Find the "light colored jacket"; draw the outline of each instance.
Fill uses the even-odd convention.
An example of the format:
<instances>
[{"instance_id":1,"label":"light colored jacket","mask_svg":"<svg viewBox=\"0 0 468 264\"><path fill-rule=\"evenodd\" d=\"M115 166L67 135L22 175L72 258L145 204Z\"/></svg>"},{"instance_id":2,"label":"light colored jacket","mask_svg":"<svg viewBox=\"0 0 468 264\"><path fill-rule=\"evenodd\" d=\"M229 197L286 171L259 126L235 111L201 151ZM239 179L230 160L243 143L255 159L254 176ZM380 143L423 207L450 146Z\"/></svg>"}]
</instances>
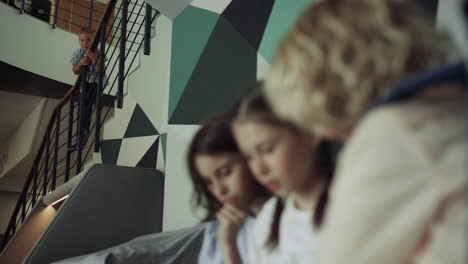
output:
<instances>
[{"instance_id":1,"label":"light colored jacket","mask_svg":"<svg viewBox=\"0 0 468 264\"><path fill-rule=\"evenodd\" d=\"M320 264L449 264L465 264L466 243L466 210L465 199L467 148L463 100L435 100L419 99L382 107L370 112L357 126L341 154L330 196L319 260Z\"/></svg>"}]
</instances>

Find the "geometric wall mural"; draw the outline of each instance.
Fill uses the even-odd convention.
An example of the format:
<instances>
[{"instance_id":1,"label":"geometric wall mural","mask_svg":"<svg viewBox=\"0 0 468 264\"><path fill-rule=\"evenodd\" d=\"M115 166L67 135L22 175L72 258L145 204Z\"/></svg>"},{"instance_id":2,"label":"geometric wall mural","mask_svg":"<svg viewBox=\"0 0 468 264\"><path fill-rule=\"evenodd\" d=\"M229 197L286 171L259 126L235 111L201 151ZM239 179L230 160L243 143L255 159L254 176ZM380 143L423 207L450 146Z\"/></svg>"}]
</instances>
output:
<instances>
[{"instance_id":1,"label":"geometric wall mural","mask_svg":"<svg viewBox=\"0 0 468 264\"><path fill-rule=\"evenodd\" d=\"M257 52L226 19L219 18L200 58L195 66L180 98L169 120L169 124L199 124L208 119L217 113L226 111L240 95L245 87L256 80L256 68ZM173 61L174 67L177 67L177 62Z\"/></svg>"},{"instance_id":2,"label":"geometric wall mural","mask_svg":"<svg viewBox=\"0 0 468 264\"><path fill-rule=\"evenodd\" d=\"M163 146L166 167L165 198L163 229L167 231L196 224L200 219L191 204L193 188L186 166L186 151L196 130L207 120L218 114L229 110L233 104L250 84L265 76L277 45L296 20L303 8L311 4L311 0L195 0L172 21L171 56L168 107L168 119L167 139L159 140L168 146Z\"/></svg>"},{"instance_id":3,"label":"geometric wall mural","mask_svg":"<svg viewBox=\"0 0 468 264\"><path fill-rule=\"evenodd\" d=\"M120 149L122 141L122 139L112 139L108 140L103 140L100 142L101 148L101 154L102 162L105 164L116 164L117 162L119 152L120 154Z\"/></svg>"},{"instance_id":4,"label":"geometric wall mural","mask_svg":"<svg viewBox=\"0 0 468 264\"><path fill-rule=\"evenodd\" d=\"M157 167L158 155L163 155L160 152L160 143L159 136L145 136L143 137L139 137L105 140L101 141L101 156L103 164L111 164L134 167L155 168Z\"/></svg>"},{"instance_id":5,"label":"geometric wall mural","mask_svg":"<svg viewBox=\"0 0 468 264\"><path fill-rule=\"evenodd\" d=\"M161 62L160 54L170 47L170 64L157 69L160 79L168 75L167 108L167 119L157 127L154 109L150 107L152 99L147 99L144 88L134 92L135 99L128 93L125 97L123 109L115 109L114 116L104 127L101 156L103 162L121 165L164 168L167 161L167 142L171 135L166 130L166 125L199 125L216 114L227 111L248 86L266 73L277 45L305 7L311 4L313 0L249 0L194 0L191 5L186 6L170 24L165 24L164 39L155 39L171 45L151 55ZM168 74L159 72L169 68ZM146 111L152 111L148 115L142 105L146 107ZM148 69L146 74L151 74L151 69ZM140 98L141 106L135 98ZM153 99L155 94L151 93Z\"/></svg>"},{"instance_id":6,"label":"geometric wall mural","mask_svg":"<svg viewBox=\"0 0 468 264\"><path fill-rule=\"evenodd\" d=\"M250 1L234 1L226 8L222 14L222 17L228 21L240 34L245 40L247 40L254 49L258 50L265 31L266 26L269 20L272 9L275 1L273 0L252 0ZM288 1L289 4L296 1Z\"/></svg>"},{"instance_id":7,"label":"geometric wall mural","mask_svg":"<svg viewBox=\"0 0 468 264\"><path fill-rule=\"evenodd\" d=\"M154 135L152 136L148 136L125 138L122 139L122 143L120 149L119 156L116 164L124 166L136 167L140 164L145 165L149 164L153 164L152 168L156 168L157 154L152 155L151 153L155 150L158 151L158 140L159 136ZM152 157L155 160L152 162L147 160Z\"/></svg>"},{"instance_id":8,"label":"geometric wall mural","mask_svg":"<svg viewBox=\"0 0 468 264\"><path fill-rule=\"evenodd\" d=\"M158 151L159 151L159 138L157 138L136 165L136 167L152 168L156 168Z\"/></svg>"},{"instance_id":9,"label":"geometric wall mural","mask_svg":"<svg viewBox=\"0 0 468 264\"><path fill-rule=\"evenodd\" d=\"M103 163L108 164L114 164L124 166L152 168L157 168L163 171L165 166L159 163L164 161L163 157L158 158L158 154L162 156L162 147L160 143L159 132L140 106L131 96L127 95L124 99L124 108L120 109L115 109L114 117L108 121L104 127L103 139L101 142L101 158Z\"/></svg>"},{"instance_id":10,"label":"geometric wall mural","mask_svg":"<svg viewBox=\"0 0 468 264\"><path fill-rule=\"evenodd\" d=\"M197 7L201 9L205 9L211 11L215 13L221 14L224 10L231 2L233 0L194 0L189 4L192 6Z\"/></svg>"},{"instance_id":11,"label":"geometric wall mural","mask_svg":"<svg viewBox=\"0 0 468 264\"><path fill-rule=\"evenodd\" d=\"M202 9L189 6L172 22L172 37L171 60L169 99L169 118L170 118L189 80L193 70L195 68L214 27L215 26L219 15L215 13ZM190 43L189 48L186 44Z\"/></svg>"},{"instance_id":12,"label":"geometric wall mural","mask_svg":"<svg viewBox=\"0 0 468 264\"><path fill-rule=\"evenodd\" d=\"M129 87L129 93L124 100L124 109L115 109L115 116L104 128L101 157L104 163L152 168L156 168L165 172L165 189L163 230L167 231L190 226L198 223L200 215L191 206L193 188L186 166L186 152L193 135L204 121L220 113L228 110L248 86L266 74L277 46L305 7L315 1L311 0L195 0L184 8L173 21L160 25L159 29L162 34L155 38L160 43L158 51L149 55L158 62L151 61L156 67L142 68L146 75L153 74L148 83L148 88L144 87L132 91ZM154 112L158 107L163 100L165 108L163 113ZM158 88L165 87L163 92L148 92L149 87ZM159 122L158 114L165 117ZM153 80L157 74L157 85Z\"/></svg>"},{"instance_id":13,"label":"geometric wall mural","mask_svg":"<svg viewBox=\"0 0 468 264\"><path fill-rule=\"evenodd\" d=\"M257 67L258 49L274 4L273 0L264 1L256 0L248 1L232 0L220 14L192 6L186 8L173 22L173 28L170 93L169 118L169 124L200 124L218 113L227 111L242 93L245 88L257 79ZM190 43L195 42L194 48L187 49L187 40L189 32L199 32Z\"/></svg>"},{"instance_id":14,"label":"geometric wall mural","mask_svg":"<svg viewBox=\"0 0 468 264\"><path fill-rule=\"evenodd\" d=\"M135 108L129 123L128 124L127 129L125 133L124 138L137 137L152 135L158 135L159 133L157 130L143 111L141 107L137 104Z\"/></svg>"},{"instance_id":15,"label":"geometric wall mural","mask_svg":"<svg viewBox=\"0 0 468 264\"><path fill-rule=\"evenodd\" d=\"M228 111L233 104L246 88L260 77L264 76L277 45L296 20L296 18L306 6L314 2L310 0L297 0L293 1L281 0L231 0L216 3L212 1L210 10L208 2L195 1L178 15L173 22L172 33L171 65L169 99L169 124L200 124L218 113Z\"/></svg>"},{"instance_id":16,"label":"geometric wall mural","mask_svg":"<svg viewBox=\"0 0 468 264\"><path fill-rule=\"evenodd\" d=\"M302 11L317 0L296 0L292 1L288 0L276 0L275 2L260 45L259 48L259 52L267 61L271 63L275 52L278 45L284 37L287 32L292 28L298 17L304 12Z\"/></svg>"}]
</instances>

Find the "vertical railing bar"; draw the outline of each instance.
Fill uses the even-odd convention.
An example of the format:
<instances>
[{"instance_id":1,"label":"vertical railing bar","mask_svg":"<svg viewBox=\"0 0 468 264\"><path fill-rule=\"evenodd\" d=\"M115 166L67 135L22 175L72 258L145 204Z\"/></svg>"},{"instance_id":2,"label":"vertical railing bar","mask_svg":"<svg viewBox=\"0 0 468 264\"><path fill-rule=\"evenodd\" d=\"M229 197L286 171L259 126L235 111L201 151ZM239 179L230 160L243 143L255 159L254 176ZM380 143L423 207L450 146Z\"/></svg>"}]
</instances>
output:
<instances>
[{"instance_id":1,"label":"vertical railing bar","mask_svg":"<svg viewBox=\"0 0 468 264\"><path fill-rule=\"evenodd\" d=\"M145 21L144 48L144 54L146 55L150 55L151 50L150 46L151 42L151 24L152 12L152 8L147 2L146 4Z\"/></svg>"},{"instance_id":2,"label":"vertical railing bar","mask_svg":"<svg viewBox=\"0 0 468 264\"><path fill-rule=\"evenodd\" d=\"M37 165L38 164L34 163L33 168L33 205L34 205L36 201L37 189L38 185L37 187L37 175L38 177Z\"/></svg>"},{"instance_id":3,"label":"vertical railing bar","mask_svg":"<svg viewBox=\"0 0 468 264\"><path fill-rule=\"evenodd\" d=\"M104 88L104 82L103 84L104 79L105 65L104 67L105 59L105 45L106 35L107 21L103 21L102 24L101 36L99 53L99 63L100 67L98 79L98 88L96 92L97 93L96 100L96 117L95 122L96 126L95 131L94 152L99 152L100 146L100 128L101 130L100 122L101 124L102 99Z\"/></svg>"},{"instance_id":4,"label":"vertical railing bar","mask_svg":"<svg viewBox=\"0 0 468 264\"><path fill-rule=\"evenodd\" d=\"M50 146L50 129L47 129L46 134L46 150L45 164L43 182L44 182L43 187L43 195L46 195L47 193L47 183L48 185L47 177L49 170L49 162L50 156L49 152Z\"/></svg>"},{"instance_id":5,"label":"vertical railing bar","mask_svg":"<svg viewBox=\"0 0 468 264\"><path fill-rule=\"evenodd\" d=\"M21 3L20 14L24 14L24 12L25 0L21 0Z\"/></svg>"},{"instance_id":6,"label":"vertical railing bar","mask_svg":"<svg viewBox=\"0 0 468 264\"><path fill-rule=\"evenodd\" d=\"M52 190L55 190L56 186L56 181L58 162L58 153L59 139L60 133L59 135L60 129L60 122L61 112L61 108L57 108L56 113L56 122L55 131L56 129L55 136L54 152L54 156L53 163L54 161L53 168L52 187Z\"/></svg>"},{"instance_id":7,"label":"vertical railing bar","mask_svg":"<svg viewBox=\"0 0 468 264\"><path fill-rule=\"evenodd\" d=\"M87 78L88 71L88 67L86 67L82 69L81 75L80 96L78 111L79 112L78 117L78 128L76 140L77 157L77 161L76 174L78 174L81 170L82 160L81 162L82 154L82 142L83 132L84 118L83 114L85 110L84 107L85 97L87 92L87 88L88 76Z\"/></svg>"},{"instance_id":8,"label":"vertical railing bar","mask_svg":"<svg viewBox=\"0 0 468 264\"><path fill-rule=\"evenodd\" d=\"M137 30L137 32L141 32L140 31L143 25L143 23L140 24L136 23L136 21L133 21L131 28L130 26L130 31L126 39L130 39L130 35L133 33L131 33L134 28L136 24L140 25L139 26ZM132 48L138 36L139 35L135 34L132 42L128 50L128 53L126 53L125 57L125 61L126 60L130 53L130 51ZM142 13L141 12L144 6L140 6L138 13ZM146 18L147 17L143 17L144 21ZM129 24L130 24L130 22L126 23ZM125 80L125 77L124 78Z\"/></svg>"},{"instance_id":9,"label":"vertical railing bar","mask_svg":"<svg viewBox=\"0 0 468 264\"><path fill-rule=\"evenodd\" d=\"M59 3L60 0L56 0L56 4L54 8L54 13L53 28L55 29L56 27L58 15Z\"/></svg>"},{"instance_id":10,"label":"vertical railing bar","mask_svg":"<svg viewBox=\"0 0 468 264\"><path fill-rule=\"evenodd\" d=\"M68 125L67 144L67 148L70 149L71 147L72 136L74 120L74 107L75 109L74 102L77 89L76 89L71 93L70 97L69 106L69 116ZM69 150L67 150L66 157L65 178L65 182L67 182L70 178L70 170L71 156L72 152Z\"/></svg>"},{"instance_id":11,"label":"vertical railing bar","mask_svg":"<svg viewBox=\"0 0 468 264\"><path fill-rule=\"evenodd\" d=\"M92 20L93 14L94 4L94 0L90 0L90 7L89 12L88 23L88 27L91 31L92 27Z\"/></svg>"},{"instance_id":12,"label":"vertical railing bar","mask_svg":"<svg viewBox=\"0 0 468 264\"><path fill-rule=\"evenodd\" d=\"M111 61L113 57L115 52L117 49L118 48L114 47L113 51L110 57L109 61ZM131 19L132 15L131 13L127 18L127 22L126 25L127 25L129 20ZM135 11L134 10L136 6L137 5L134 5L131 11ZM106 56L109 49L111 47L110 45L106 52ZM130 30L131 31L133 29L134 23ZM122 21L122 20L120 21L118 26L120 26L120 24ZM121 37L117 40L121 41ZM141 7L139 11L140 13L141 11ZM112 69L112 73L114 68L114 66ZM115 35L115 33L113 37L114 39ZM128 31L127 29L126 27L126 31ZM115 64L114 65L115 67Z\"/></svg>"},{"instance_id":13,"label":"vertical railing bar","mask_svg":"<svg viewBox=\"0 0 468 264\"><path fill-rule=\"evenodd\" d=\"M28 192L23 192L20 198L21 200L22 198L22 209L21 218L21 222L24 221L24 220L26 216L26 200L27 202L26 196L27 198L26 193Z\"/></svg>"},{"instance_id":14,"label":"vertical railing bar","mask_svg":"<svg viewBox=\"0 0 468 264\"><path fill-rule=\"evenodd\" d=\"M127 35L126 29L127 25L128 0L122 0L123 5L122 14L122 19L121 21L122 23L120 40L119 69L119 74L118 91L117 106L120 110L123 106L123 92L125 68L125 51Z\"/></svg>"},{"instance_id":15,"label":"vertical railing bar","mask_svg":"<svg viewBox=\"0 0 468 264\"><path fill-rule=\"evenodd\" d=\"M116 19L114 19L111 26L111 30L109 30L109 32L106 37L106 41L107 39L107 37L108 39L113 30L112 29L115 23ZM115 33L112 37L110 44L106 51L106 56L107 54L107 53L112 45L113 42L115 38L116 34ZM121 4L118 9L118 11L113 15L118 16L119 13L122 7L122 4ZM117 29L120 25L120 21L117 26Z\"/></svg>"},{"instance_id":16,"label":"vertical railing bar","mask_svg":"<svg viewBox=\"0 0 468 264\"><path fill-rule=\"evenodd\" d=\"M112 53L109 58L109 61L113 61L112 60L114 56L115 52L117 49L115 46L114 49L113 48ZM108 76L111 76L114 70L114 69L117 64L117 59L116 62L113 64L112 69ZM108 53L109 52L111 47L114 47L111 45L109 45L106 51L106 57ZM113 41L117 34L114 34L112 38L111 44ZM121 4L119 8L119 12L120 11L123 4ZM131 13L128 17L129 20L132 16L132 14ZM117 27L119 27L122 21L121 19ZM134 5L132 9L133 12L136 6ZM107 66L106 67L106 71L107 69L110 64ZM120 41L120 38L117 39ZM115 23L115 20L114 21Z\"/></svg>"}]
</instances>

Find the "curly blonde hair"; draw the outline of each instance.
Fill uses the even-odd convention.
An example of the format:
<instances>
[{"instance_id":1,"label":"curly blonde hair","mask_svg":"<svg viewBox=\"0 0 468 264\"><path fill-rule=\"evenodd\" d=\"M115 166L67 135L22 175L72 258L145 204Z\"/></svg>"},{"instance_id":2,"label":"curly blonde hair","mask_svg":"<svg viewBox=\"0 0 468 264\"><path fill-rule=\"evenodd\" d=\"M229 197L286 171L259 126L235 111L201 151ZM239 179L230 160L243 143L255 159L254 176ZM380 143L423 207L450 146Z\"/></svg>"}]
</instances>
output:
<instances>
[{"instance_id":1,"label":"curly blonde hair","mask_svg":"<svg viewBox=\"0 0 468 264\"><path fill-rule=\"evenodd\" d=\"M331 134L349 132L375 98L383 94L398 81L415 73L419 72L446 61L448 56L448 43L445 37L435 31L434 27L424 18L421 12L408 0L403 1L393 0L322 0L308 8L280 45L266 80L266 94L276 113L282 118L287 119L319 135L327 136Z\"/></svg>"}]
</instances>

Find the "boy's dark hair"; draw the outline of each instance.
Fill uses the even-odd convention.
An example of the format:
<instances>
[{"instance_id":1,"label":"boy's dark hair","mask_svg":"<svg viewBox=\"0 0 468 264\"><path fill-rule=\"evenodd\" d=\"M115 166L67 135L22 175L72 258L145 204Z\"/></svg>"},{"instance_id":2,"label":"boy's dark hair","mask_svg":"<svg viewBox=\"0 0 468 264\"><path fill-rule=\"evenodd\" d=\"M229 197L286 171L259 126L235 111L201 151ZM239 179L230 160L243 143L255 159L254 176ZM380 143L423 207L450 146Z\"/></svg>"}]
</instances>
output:
<instances>
[{"instance_id":1,"label":"boy's dark hair","mask_svg":"<svg viewBox=\"0 0 468 264\"><path fill-rule=\"evenodd\" d=\"M222 204L211 194L197 169L195 165L195 157L199 154L215 154L229 152L239 153L239 149L231 132L230 123L232 119L230 114L223 114L208 121L195 135L189 147L187 158L188 167L191 179L194 186L193 199L194 206L201 207L207 209L207 214L203 220L203 222L215 219L217 211L222 207ZM256 187L255 197L268 197L270 193L251 176Z\"/></svg>"},{"instance_id":2,"label":"boy's dark hair","mask_svg":"<svg viewBox=\"0 0 468 264\"><path fill-rule=\"evenodd\" d=\"M77 34L94 34L95 32L94 30L88 27L81 27L79 33Z\"/></svg>"},{"instance_id":3,"label":"boy's dark hair","mask_svg":"<svg viewBox=\"0 0 468 264\"><path fill-rule=\"evenodd\" d=\"M294 132L298 132L299 128L288 122L279 119L275 116L262 91L263 82L258 81L244 94L234 108L233 115L235 120L255 120L276 126L286 127ZM315 173L320 177L324 187L315 208L312 221L313 225L318 228L322 225L327 205L329 188L333 178L336 157L340 144L335 142L323 140L314 151L316 153L314 162L318 171ZM279 199L278 200L274 210L272 226L267 240L265 246L272 250L277 247L279 240L279 231L280 219L285 206L283 200Z\"/></svg>"}]
</instances>

